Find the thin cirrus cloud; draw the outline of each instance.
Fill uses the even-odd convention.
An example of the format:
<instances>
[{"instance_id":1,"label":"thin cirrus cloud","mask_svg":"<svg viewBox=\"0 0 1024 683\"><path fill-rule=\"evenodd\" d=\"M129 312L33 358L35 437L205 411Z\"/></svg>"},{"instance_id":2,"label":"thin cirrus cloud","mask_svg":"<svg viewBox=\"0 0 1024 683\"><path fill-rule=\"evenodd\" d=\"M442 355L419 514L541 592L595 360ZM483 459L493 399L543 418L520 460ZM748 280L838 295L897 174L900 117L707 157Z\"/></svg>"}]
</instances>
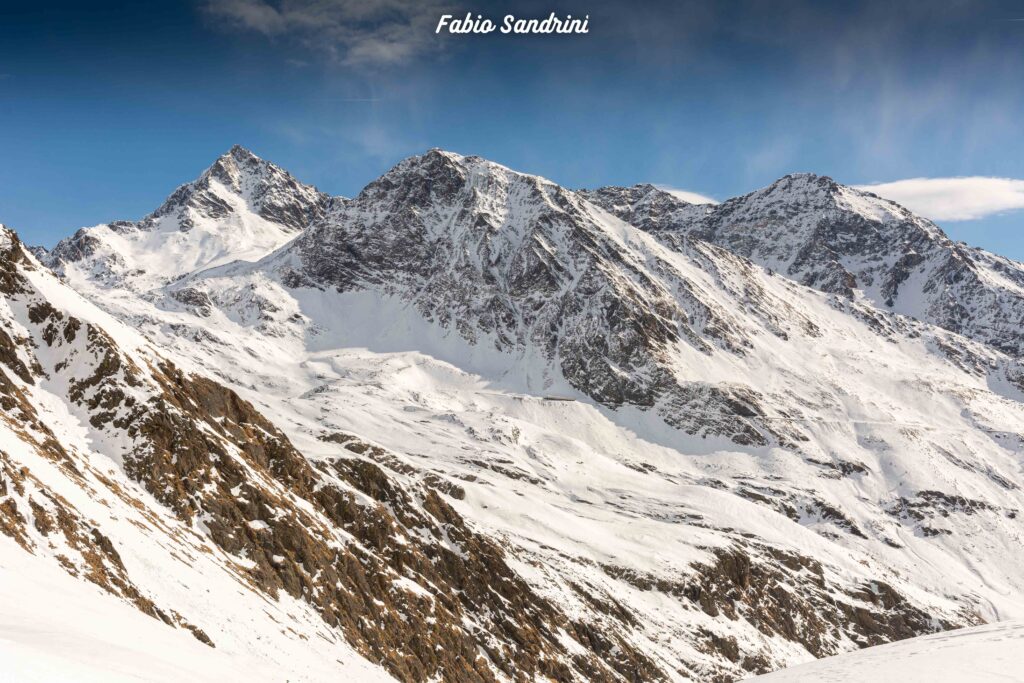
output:
<instances>
[{"instance_id":1,"label":"thin cirrus cloud","mask_svg":"<svg viewBox=\"0 0 1024 683\"><path fill-rule=\"evenodd\" d=\"M955 177L951 178L914 178L885 183L858 186L858 189L866 190L896 202L921 215L933 220L960 221L975 220L1010 211L1024 209L1024 180L992 177Z\"/></svg>"},{"instance_id":2,"label":"thin cirrus cloud","mask_svg":"<svg viewBox=\"0 0 1024 683\"><path fill-rule=\"evenodd\" d=\"M698 193L663 185L657 185L658 189L664 191L685 202L693 204L718 204L718 201L710 197Z\"/></svg>"},{"instance_id":3,"label":"thin cirrus cloud","mask_svg":"<svg viewBox=\"0 0 1024 683\"><path fill-rule=\"evenodd\" d=\"M339 63L351 66L391 66L405 63L440 46L433 36L433 25L438 18L439 0L285 0L272 4L264 0L207 0L203 7L208 17L226 29L258 33L270 38L291 38Z\"/></svg>"}]
</instances>

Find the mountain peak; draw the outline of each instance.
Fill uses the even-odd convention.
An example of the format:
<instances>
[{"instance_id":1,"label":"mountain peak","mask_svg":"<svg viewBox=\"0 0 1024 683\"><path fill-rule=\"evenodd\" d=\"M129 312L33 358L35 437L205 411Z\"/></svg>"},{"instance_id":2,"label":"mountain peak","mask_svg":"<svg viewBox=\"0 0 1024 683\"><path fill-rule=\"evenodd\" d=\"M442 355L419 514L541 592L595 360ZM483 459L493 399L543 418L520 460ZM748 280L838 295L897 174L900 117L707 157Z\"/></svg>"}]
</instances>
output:
<instances>
[{"instance_id":1,"label":"mountain peak","mask_svg":"<svg viewBox=\"0 0 1024 683\"><path fill-rule=\"evenodd\" d=\"M411 157L414 158L424 158L437 157L449 160L455 162L460 162L470 157L437 147L434 147L427 150L428 151L419 157Z\"/></svg>"},{"instance_id":2,"label":"mountain peak","mask_svg":"<svg viewBox=\"0 0 1024 683\"><path fill-rule=\"evenodd\" d=\"M251 157L258 158L252 151L236 143L222 156L226 156L230 155L236 157Z\"/></svg>"},{"instance_id":3,"label":"mountain peak","mask_svg":"<svg viewBox=\"0 0 1024 683\"><path fill-rule=\"evenodd\" d=\"M0 222L0 257L6 254L12 253L19 242L18 238L14 231Z\"/></svg>"},{"instance_id":4,"label":"mountain peak","mask_svg":"<svg viewBox=\"0 0 1024 683\"><path fill-rule=\"evenodd\" d=\"M842 186L829 176L802 172L789 174L780 178L762 190L764 194L775 194L781 192L788 193L811 194L823 196L835 194Z\"/></svg>"},{"instance_id":5,"label":"mountain peak","mask_svg":"<svg viewBox=\"0 0 1024 683\"><path fill-rule=\"evenodd\" d=\"M420 206L430 203L434 198L451 196L468 184L486 183L496 178L509 178L513 176L533 179L537 182L549 183L539 177L517 172L476 155L463 155L438 148L432 148L422 154L411 156L399 162L379 178L368 184L357 197L363 200L390 198L395 201Z\"/></svg>"},{"instance_id":6,"label":"mountain peak","mask_svg":"<svg viewBox=\"0 0 1024 683\"><path fill-rule=\"evenodd\" d=\"M630 197L634 201L646 201L659 200L670 201L681 206L691 205L692 202L687 201L675 193L663 186L655 185L651 183L640 183L629 186L606 186L591 190L581 190L580 192L586 195L593 194L597 195L620 196Z\"/></svg>"},{"instance_id":7,"label":"mountain peak","mask_svg":"<svg viewBox=\"0 0 1024 683\"><path fill-rule=\"evenodd\" d=\"M249 149L235 143L229 150L220 156L215 164L219 162L233 163L239 165L252 167L265 166L279 167L257 155Z\"/></svg>"},{"instance_id":8,"label":"mountain peak","mask_svg":"<svg viewBox=\"0 0 1024 683\"><path fill-rule=\"evenodd\" d=\"M830 176L809 172L795 172L784 175L780 180L788 180L792 182L806 183L809 184L835 185L836 183Z\"/></svg>"},{"instance_id":9,"label":"mountain peak","mask_svg":"<svg viewBox=\"0 0 1024 683\"><path fill-rule=\"evenodd\" d=\"M14 229L0 222L0 254L6 254L12 257L16 253L21 253L27 249Z\"/></svg>"},{"instance_id":10,"label":"mountain peak","mask_svg":"<svg viewBox=\"0 0 1024 683\"><path fill-rule=\"evenodd\" d=\"M311 186L302 184L284 170L239 145L234 145L193 181L181 185L153 212L139 221L119 221L84 229L60 242L43 260L65 277L72 262L83 272L97 272L111 282L131 282L142 289L160 285L184 274L235 260L255 260L283 244L323 214L331 198Z\"/></svg>"},{"instance_id":11,"label":"mountain peak","mask_svg":"<svg viewBox=\"0 0 1024 683\"><path fill-rule=\"evenodd\" d=\"M235 143L195 180L181 186L154 212L143 223L171 215L176 216L182 229L189 230L197 217L218 220L238 210L240 202L253 212L295 230L305 228L311 208L324 206L328 197L313 187L300 183L288 172Z\"/></svg>"},{"instance_id":12,"label":"mountain peak","mask_svg":"<svg viewBox=\"0 0 1024 683\"><path fill-rule=\"evenodd\" d=\"M26 264L29 260L30 250L26 248L15 231L0 222L0 294L9 295L20 289L19 279L16 273L17 264ZM2 330L0 330L0 336L2 336Z\"/></svg>"},{"instance_id":13,"label":"mountain peak","mask_svg":"<svg viewBox=\"0 0 1024 683\"><path fill-rule=\"evenodd\" d=\"M236 144L226 152L217 158L212 165L201 174L193 184L198 185L207 183L210 178L215 178L236 191L240 188L243 175L264 173L269 169L276 170L287 177L287 173L275 165L261 158L246 148Z\"/></svg>"},{"instance_id":14,"label":"mountain peak","mask_svg":"<svg viewBox=\"0 0 1024 683\"><path fill-rule=\"evenodd\" d=\"M463 172L482 172L487 173L494 172L526 177L540 177L535 175L514 170L496 162L477 155L465 155L455 152L435 147L428 150L422 154L410 156L399 162L386 173L384 177L395 175L402 176L411 172L418 174L432 174L456 169Z\"/></svg>"}]
</instances>

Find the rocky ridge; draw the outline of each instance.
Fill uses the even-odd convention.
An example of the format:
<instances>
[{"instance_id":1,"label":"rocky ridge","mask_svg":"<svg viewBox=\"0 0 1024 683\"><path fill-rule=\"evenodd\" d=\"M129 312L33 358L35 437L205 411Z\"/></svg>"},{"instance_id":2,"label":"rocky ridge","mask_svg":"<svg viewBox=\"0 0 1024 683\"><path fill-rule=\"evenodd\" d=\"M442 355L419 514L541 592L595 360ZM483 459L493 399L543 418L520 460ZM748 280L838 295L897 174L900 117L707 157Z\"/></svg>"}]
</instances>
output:
<instances>
[{"instance_id":1,"label":"rocky ridge","mask_svg":"<svg viewBox=\"0 0 1024 683\"><path fill-rule=\"evenodd\" d=\"M890 201L813 174L794 174L783 178L761 190L713 206L691 205L653 186L611 187L581 193L590 201L672 244L685 237L714 243L810 287L849 298L862 298L876 307L906 315L970 337L1019 358L1024 352L1024 266L1014 261L949 239L935 224Z\"/></svg>"}]
</instances>

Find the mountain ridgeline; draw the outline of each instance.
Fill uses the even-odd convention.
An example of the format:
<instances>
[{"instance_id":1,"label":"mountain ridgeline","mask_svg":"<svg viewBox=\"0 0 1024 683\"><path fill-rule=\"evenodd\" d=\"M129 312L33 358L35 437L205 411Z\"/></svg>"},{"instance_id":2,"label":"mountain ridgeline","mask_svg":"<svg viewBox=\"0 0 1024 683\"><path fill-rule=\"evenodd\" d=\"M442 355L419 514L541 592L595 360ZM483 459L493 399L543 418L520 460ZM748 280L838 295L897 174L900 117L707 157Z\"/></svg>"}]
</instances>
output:
<instances>
[{"instance_id":1,"label":"mountain ridgeline","mask_svg":"<svg viewBox=\"0 0 1024 683\"><path fill-rule=\"evenodd\" d=\"M610 187L582 193L586 198L617 216L675 245L684 237L713 243L810 287L851 299L861 298L882 309L912 317L975 339L1016 357L1024 354L1024 271L1022 264L951 240L935 224L870 193L839 185L829 177L794 173L767 187L704 210L651 186Z\"/></svg>"},{"instance_id":2,"label":"mountain ridgeline","mask_svg":"<svg viewBox=\"0 0 1024 683\"><path fill-rule=\"evenodd\" d=\"M1024 614L1020 539L1024 500L1024 265L950 240L937 226L886 200L813 175L788 175L765 189L715 205L693 205L650 185L575 191L486 160L437 150L404 160L351 198L330 197L238 146L142 220L83 228L51 250L27 250L5 229L0 370L5 445L0 450L0 529L13 544L231 656L311 681L359 670L367 680L726 681L869 645Z\"/></svg>"}]
</instances>

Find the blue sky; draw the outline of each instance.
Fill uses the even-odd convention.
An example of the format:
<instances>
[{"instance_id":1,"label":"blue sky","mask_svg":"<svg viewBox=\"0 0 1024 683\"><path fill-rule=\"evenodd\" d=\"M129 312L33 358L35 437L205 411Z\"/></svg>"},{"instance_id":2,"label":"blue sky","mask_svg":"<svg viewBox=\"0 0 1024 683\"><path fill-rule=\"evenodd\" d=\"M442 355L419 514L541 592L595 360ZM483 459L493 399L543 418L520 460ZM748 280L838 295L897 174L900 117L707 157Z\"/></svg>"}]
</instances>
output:
<instances>
[{"instance_id":1,"label":"blue sky","mask_svg":"<svg viewBox=\"0 0 1024 683\"><path fill-rule=\"evenodd\" d=\"M958 0L861 2L588 2L450 3L440 0L202 0L158 3L5 3L0 35L0 218L33 243L51 244L79 226L147 214L177 185L191 179L236 142L330 193L352 195L401 158L435 146L486 157L573 187L654 182L722 199L755 189L788 172L813 171L852 185L917 180L894 188L912 208L929 213L955 237L1024 260L1024 184L986 179L1024 179L1024 78L1024 4ZM590 16L590 34L579 36L436 36L433 29L441 13L543 17L552 12ZM976 176L970 183L935 186L928 179Z\"/></svg>"}]
</instances>

